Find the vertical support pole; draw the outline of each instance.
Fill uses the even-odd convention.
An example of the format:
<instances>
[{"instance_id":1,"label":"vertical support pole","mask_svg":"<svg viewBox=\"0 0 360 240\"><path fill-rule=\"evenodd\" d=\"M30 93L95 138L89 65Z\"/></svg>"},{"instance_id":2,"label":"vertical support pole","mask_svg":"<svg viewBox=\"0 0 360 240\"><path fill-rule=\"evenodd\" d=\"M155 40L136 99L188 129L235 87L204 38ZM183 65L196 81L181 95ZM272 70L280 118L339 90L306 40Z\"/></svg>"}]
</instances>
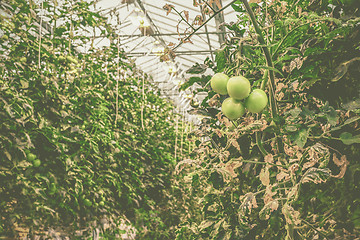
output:
<instances>
[{"instance_id":1,"label":"vertical support pole","mask_svg":"<svg viewBox=\"0 0 360 240\"><path fill-rule=\"evenodd\" d=\"M191 142L192 138L191 136L191 138L188 142L188 149L189 153L190 153L192 149L191 148L192 140ZM192 125L190 121L189 123L189 131L190 135L192 131Z\"/></svg>"},{"instance_id":2,"label":"vertical support pole","mask_svg":"<svg viewBox=\"0 0 360 240\"><path fill-rule=\"evenodd\" d=\"M183 139L184 139L185 128L184 124L185 126L185 114L184 112L186 111L183 111L182 123L181 136L180 152L180 156L182 157L183 153L183 141L184 143Z\"/></svg>"},{"instance_id":3,"label":"vertical support pole","mask_svg":"<svg viewBox=\"0 0 360 240\"><path fill-rule=\"evenodd\" d=\"M177 159L177 152L178 136L178 116L176 116L176 121L175 136L175 148L174 146L175 150L175 154L174 155L176 161Z\"/></svg>"},{"instance_id":4,"label":"vertical support pole","mask_svg":"<svg viewBox=\"0 0 360 240\"><path fill-rule=\"evenodd\" d=\"M142 96L141 111L141 126L143 130L145 130L144 123L144 110L145 96L144 92L145 82L145 74L143 74L142 81Z\"/></svg>"},{"instance_id":5,"label":"vertical support pole","mask_svg":"<svg viewBox=\"0 0 360 240\"><path fill-rule=\"evenodd\" d=\"M218 34L220 46L225 43L225 33L224 35L225 30L226 30L224 25L223 24L225 20L224 21L224 16L223 12L221 12L214 17L216 25L217 31L218 29L221 33L222 34ZM213 6L214 10L218 11L219 10L222 8L222 0L218 0L217 2L218 2L220 6L219 6L214 2L213 1Z\"/></svg>"},{"instance_id":6,"label":"vertical support pole","mask_svg":"<svg viewBox=\"0 0 360 240\"><path fill-rule=\"evenodd\" d=\"M40 18L39 33L39 40L38 57L38 67L40 70L41 66L41 50L42 34L42 29L43 13L43 2L42 0L41 7L41 14Z\"/></svg>"},{"instance_id":7,"label":"vertical support pole","mask_svg":"<svg viewBox=\"0 0 360 240\"><path fill-rule=\"evenodd\" d=\"M117 49L117 70L116 87L116 110L115 123L115 127L117 126L118 114L118 105L119 91L119 87L120 71L120 44L119 46L120 38L118 34Z\"/></svg>"}]
</instances>

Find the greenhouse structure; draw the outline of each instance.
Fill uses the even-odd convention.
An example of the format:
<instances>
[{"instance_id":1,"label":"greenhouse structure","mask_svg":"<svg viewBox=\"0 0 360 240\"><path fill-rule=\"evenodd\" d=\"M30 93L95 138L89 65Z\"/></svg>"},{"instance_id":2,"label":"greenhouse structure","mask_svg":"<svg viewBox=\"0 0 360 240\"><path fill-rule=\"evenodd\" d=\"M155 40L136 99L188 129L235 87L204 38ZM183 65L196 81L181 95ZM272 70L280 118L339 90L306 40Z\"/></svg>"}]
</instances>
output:
<instances>
[{"instance_id":1,"label":"greenhouse structure","mask_svg":"<svg viewBox=\"0 0 360 240\"><path fill-rule=\"evenodd\" d=\"M162 240L286 240L319 239L353 240L360 239L360 0L42 0L0 0L0 240L66 240L113 240L117 239Z\"/></svg>"}]
</instances>

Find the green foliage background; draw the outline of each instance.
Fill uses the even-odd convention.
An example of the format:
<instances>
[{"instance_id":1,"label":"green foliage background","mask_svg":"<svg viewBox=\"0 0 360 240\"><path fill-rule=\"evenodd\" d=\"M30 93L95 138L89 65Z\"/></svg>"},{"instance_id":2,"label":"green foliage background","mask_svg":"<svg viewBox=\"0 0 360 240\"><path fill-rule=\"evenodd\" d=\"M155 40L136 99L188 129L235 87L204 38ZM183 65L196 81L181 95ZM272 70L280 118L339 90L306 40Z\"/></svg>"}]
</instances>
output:
<instances>
[{"instance_id":1,"label":"green foliage background","mask_svg":"<svg viewBox=\"0 0 360 240\"><path fill-rule=\"evenodd\" d=\"M124 232L118 227L123 223L137 227L137 237L144 239L171 239L178 220L175 210L169 211L169 201L173 200L171 180L175 161L174 155L176 138L181 138L182 125L169 102L161 98L148 76L138 71L119 48L113 28L107 23L107 19L92 10L94 2L80 1L65 1L59 6L56 1L43 1L44 19L40 40L38 12L41 7L30 1L4 1L0 24L1 33L0 46L0 234L15 237L22 231L32 236L45 234L50 227L71 237L83 239L96 227L102 229L105 235L112 239ZM84 36L80 30L86 28L96 30L111 42L110 46L100 49L92 48L80 52L81 47L94 43L94 38ZM26 158L29 153L35 154L42 164L38 168ZM186 155L188 143L184 141L182 154ZM43 28L51 26L54 33ZM81 236L75 236L79 231Z\"/></svg>"}]
</instances>

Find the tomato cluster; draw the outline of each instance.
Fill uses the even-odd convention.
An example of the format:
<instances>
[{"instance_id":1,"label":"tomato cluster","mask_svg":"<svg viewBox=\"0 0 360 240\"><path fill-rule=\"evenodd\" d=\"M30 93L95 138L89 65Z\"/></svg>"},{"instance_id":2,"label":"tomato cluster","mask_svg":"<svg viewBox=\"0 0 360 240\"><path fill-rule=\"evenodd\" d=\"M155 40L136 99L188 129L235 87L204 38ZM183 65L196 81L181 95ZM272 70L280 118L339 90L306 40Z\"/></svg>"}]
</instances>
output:
<instances>
[{"instance_id":1,"label":"tomato cluster","mask_svg":"<svg viewBox=\"0 0 360 240\"><path fill-rule=\"evenodd\" d=\"M229 97L223 101L221 109L225 116L232 120L237 119L244 115L245 109L252 113L259 113L267 106L268 100L266 93L260 89L254 89L251 93L251 85L248 79L242 76L234 76L230 78L226 74L222 73L216 73L211 79L210 84L213 90L217 93L221 95L229 95Z\"/></svg>"}]
</instances>

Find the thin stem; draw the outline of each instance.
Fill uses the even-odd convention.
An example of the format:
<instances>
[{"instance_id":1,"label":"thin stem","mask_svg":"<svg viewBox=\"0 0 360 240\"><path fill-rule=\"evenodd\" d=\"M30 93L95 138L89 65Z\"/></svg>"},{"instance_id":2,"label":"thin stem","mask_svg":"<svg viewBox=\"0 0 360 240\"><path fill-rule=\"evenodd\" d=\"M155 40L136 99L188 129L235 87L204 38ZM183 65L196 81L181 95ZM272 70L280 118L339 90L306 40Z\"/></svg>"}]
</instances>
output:
<instances>
[{"instance_id":1,"label":"thin stem","mask_svg":"<svg viewBox=\"0 0 360 240\"><path fill-rule=\"evenodd\" d=\"M235 2L238 0L234 0L232 1L228 4L219 10L214 12L214 14L210 17L202 24L197 28L193 30L193 32L191 33L176 46L173 48L173 52L174 51L179 47L185 42L200 29L205 25L213 18L218 14L230 6Z\"/></svg>"},{"instance_id":2,"label":"thin stem","mask_svg":"<svg viewBox=\"0 0 360 240\"><path fill-rule=\"evenodd\" d=\"M43 16L43 12L41 12L40 22L39 29L39 42L38 57L38 67L40 70L41 64L41 49L42 33L42 28ZM41 4L41 11L43 11L43 1Z\"/></svg>"},{"instance_id":3,"label":"thin stem","mask_svg":"<svg viewBox=\"0 0 360 240\"><path fill-rule=\"evenodd\" d=\"M263 90L264 90L268 81L268 71L270 71L266 69L265 74L264 72L264 77L260 87L262 91Z\"/></svg>"},{"instance_id":4,"label":"thin stem","mask_svg":"<svg viewBox=\"0 0 360 240\"><path fill-rule=\"evenodd\" d=\"M255 135L256 139L256 143L258 147L258 148L264 157L267 155L268 155L268 153L265 149L262 144L260 132L256 132Z\"/></svg>"},{"instance_id":5,"label":"thin stem","mask_svg":"<svg viewBox=\"0 0 360 240\"><path fill-rule=\"evenodd\" d=\"M184 22L186 22L189 27L190 27L194 30L196 29L185 19L184 18L181 13L177 11L173 6L172 8L181 18Z\"/></svg>"},{"instance_id":6,"label":"thin stem","mask_svg":"<svg viewBox=\"0 0 360 240\"><path fill-rule=\"evenodd\" d=\"M276 101L275 96L275 74L274 76L272 57L264 39L264 37L261 29L258 24L255 16L247 0L242 0L242 1L251 20L254 26L254 28L257 34L257 38L260 44L263 45L262 47L266 60L267 65L269 68L269 85L270 101L272 118L274 119L278 117L278 110ZM283 144L280 138L277 137L277 145L279 153L280 153L284 152L283 148Z\"/></svg>"},{"instance_id":7,"label":"thin stem","mask_svg":"<svg viewBox=\"0 0 360 240\"><path fill-rule=\"evenodd\" d=\"M206 1L204 1L206 5L210 8L211 8L212 11L215 12L217 11Z\"/></svg>"}]
</instances>

